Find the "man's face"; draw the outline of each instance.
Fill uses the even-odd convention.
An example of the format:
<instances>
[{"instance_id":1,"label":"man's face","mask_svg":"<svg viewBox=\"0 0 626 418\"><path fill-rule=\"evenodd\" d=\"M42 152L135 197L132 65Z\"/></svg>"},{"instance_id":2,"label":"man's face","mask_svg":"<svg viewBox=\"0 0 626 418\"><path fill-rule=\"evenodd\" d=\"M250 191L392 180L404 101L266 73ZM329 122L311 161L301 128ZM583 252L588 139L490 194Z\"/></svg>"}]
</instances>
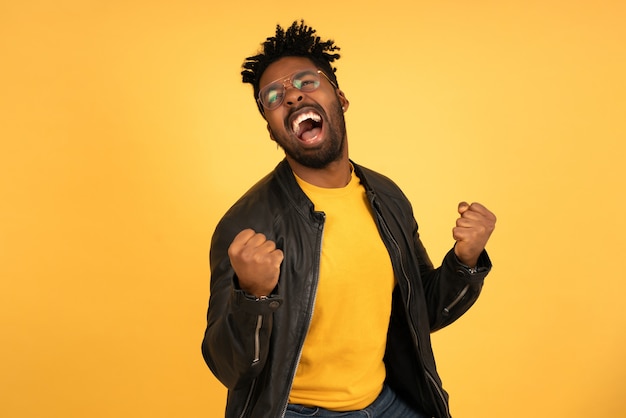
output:
<instances>
[{"instance_id":1,"label":"man's face","mask_svg":"<svg viewBox=\"0 0 626 418\"><path fill-rule=\"evenodd\" d=\"M347 155L345 122L343 113L349 104L342 92L334 87L327 78L320 74L320 86L313 91L305 92L297 89L288 81L284 83L286 87L282 103L275 109L264 109L270 135L285 151L288 160L310 168L323 168ZM299 57L285 57L271 64L262 75L260 82L260 89L277 81L281 83L291 75L306 70L318 71L310 59Z\"/></svg>"}]
</instances>

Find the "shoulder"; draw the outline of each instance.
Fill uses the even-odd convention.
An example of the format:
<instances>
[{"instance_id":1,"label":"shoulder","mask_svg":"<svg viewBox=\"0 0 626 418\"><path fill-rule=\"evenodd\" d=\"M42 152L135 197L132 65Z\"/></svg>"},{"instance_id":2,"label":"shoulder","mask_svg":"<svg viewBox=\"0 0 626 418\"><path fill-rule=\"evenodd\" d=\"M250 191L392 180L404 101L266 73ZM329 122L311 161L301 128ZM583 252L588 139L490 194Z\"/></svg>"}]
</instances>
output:
<instances>
[{"instance_id":1,"label":"shoulder","mask_svg":"<svg viewBox=\"0 0 626 418\"><path fill-rule=\"evenodd\" d=\"M394 199L408 200L407 199L400 187L390 178L378 172L363 166L353 163L357 175L367 190L371 190L378 195L382 195Z\"/></svg>"},{"instance_id":2,"label":"shoulder","mask_svg":"<svg viewBox=\"0 0 626 418\"><path fill-rule=\"evenodd\" d=\"M275 171L272 171L259 180L242 195L235 202L226 212L223 217L221 223L242 220L246 222L253 216L258 217L264 215L272 210L272 206L279 204L283 200L281 195L282 191L278 184Z\"/></svg>"},{"instance_id":3,"label":"shoulder","mask_svg":"<svg viewBox=\"0 0 626 418\"><path fill-rule=\"evenodd\" d=\"M295 213L304 216L312 210L312 204L299 187L287 163L283 160L275 169L262 178L243 194L226 212L218 224L217 230L230 230L231 234L242 229L251 228L258 232L262 232L268 235L276 224Z\"/></svg>"}]
</instances>

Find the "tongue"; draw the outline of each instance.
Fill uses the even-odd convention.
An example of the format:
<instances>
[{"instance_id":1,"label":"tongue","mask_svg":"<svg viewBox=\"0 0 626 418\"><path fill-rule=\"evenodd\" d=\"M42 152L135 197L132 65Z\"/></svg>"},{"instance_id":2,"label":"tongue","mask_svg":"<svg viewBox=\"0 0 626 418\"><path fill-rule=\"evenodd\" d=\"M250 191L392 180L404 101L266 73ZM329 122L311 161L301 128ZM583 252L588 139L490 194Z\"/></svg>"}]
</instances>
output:
<instances>
[{"instance_id":1,"label":"tongue","mask_svg":"<svg viewBox=\"0 0 626 418\"><path fill-rule=\"evenodd\" d=\"M301 137L300 135L301 140L306 141L308 141L314 138L321 133L321 128L317 127L315 127L302 133Z\"/></svg>"},{"instance_id":2,"label":"tongue","mask_svg":"<svg viewBox=\"0 0 626 418\"><path fill-rule=\"evenodd\" d=\"M305 119L300 123L299 130L300 130L299 137L302 141L309 141L319 134L321 130L321 124L317 123L311 119Z\"/></svg>"}]
</instances>

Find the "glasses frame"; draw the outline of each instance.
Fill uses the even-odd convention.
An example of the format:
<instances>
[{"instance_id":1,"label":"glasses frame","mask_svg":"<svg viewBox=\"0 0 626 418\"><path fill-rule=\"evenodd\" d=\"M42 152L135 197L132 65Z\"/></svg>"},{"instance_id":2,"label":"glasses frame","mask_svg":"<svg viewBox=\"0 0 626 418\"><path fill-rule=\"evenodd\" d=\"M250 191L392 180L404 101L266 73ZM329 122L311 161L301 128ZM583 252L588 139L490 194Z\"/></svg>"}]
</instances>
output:
<instances>
[{"instance_id":1,"label":"glasses frame","mask_svg":"<svg viewBox=\"0 0 626 418\"><path fill-rule=\"evenodd\" d=\"M261 89L259 91L257 99L257 104L260 110L264 113L264 110L274 110L278 108L284 101L285 94L289 86L293 87L300 91L304 91L305 93L309 93L315 91L319 88L319 85L313 89L306 91L299 88L293 84L293 78L297 75L305 72L310 71L314 73L323 75L334 88L338 88L338 86L326 75L324 71L318 69L316 70L300 70L293 73L286 77L280 78L271 82ZM271 107L268 106L261 100L262 94L267 88L276 84L282 84L283 89L284 91L282 97L278 103Z\"/></svg>"}]
</instances>

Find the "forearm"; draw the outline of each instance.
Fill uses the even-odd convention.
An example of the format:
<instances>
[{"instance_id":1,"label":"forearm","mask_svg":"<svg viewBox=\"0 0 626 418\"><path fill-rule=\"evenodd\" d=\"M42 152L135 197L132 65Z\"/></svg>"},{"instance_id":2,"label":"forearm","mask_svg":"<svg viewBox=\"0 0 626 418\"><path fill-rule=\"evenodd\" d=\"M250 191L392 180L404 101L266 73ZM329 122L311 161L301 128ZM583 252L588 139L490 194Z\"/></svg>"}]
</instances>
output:
<instances>
[{"instance_id":1,"label":"forearm","mask_svg":"<svg viewBox=\"0 0 626 418\"><path fill-rule=\"evenodd\" d=\"M245 383L257 376L265 364L273 323L273 312L281 303L275 299L257 300L246 295L240 290L236 290L231 284L228 289L217 290L214 285L210 299L208 315L207 327L202 345L202 352L208 366L218 379L229 389Z\"/></svg>"},{"instance_id":2,"label":"forearm","mask_svg":"<svg viewBox=\"0 0 626 418\"><path fill-rule=\"evenodd\" d=\"M482 289L483 282L491 267L491 263L488 256L484 251L478 258L476 266L471 268L460 261L455 255L454 251L450 250L444 258L441 267L428 272L423 276L432 332L452 323L466 312L476 301Z\"/></svg>"}]
</instances>

